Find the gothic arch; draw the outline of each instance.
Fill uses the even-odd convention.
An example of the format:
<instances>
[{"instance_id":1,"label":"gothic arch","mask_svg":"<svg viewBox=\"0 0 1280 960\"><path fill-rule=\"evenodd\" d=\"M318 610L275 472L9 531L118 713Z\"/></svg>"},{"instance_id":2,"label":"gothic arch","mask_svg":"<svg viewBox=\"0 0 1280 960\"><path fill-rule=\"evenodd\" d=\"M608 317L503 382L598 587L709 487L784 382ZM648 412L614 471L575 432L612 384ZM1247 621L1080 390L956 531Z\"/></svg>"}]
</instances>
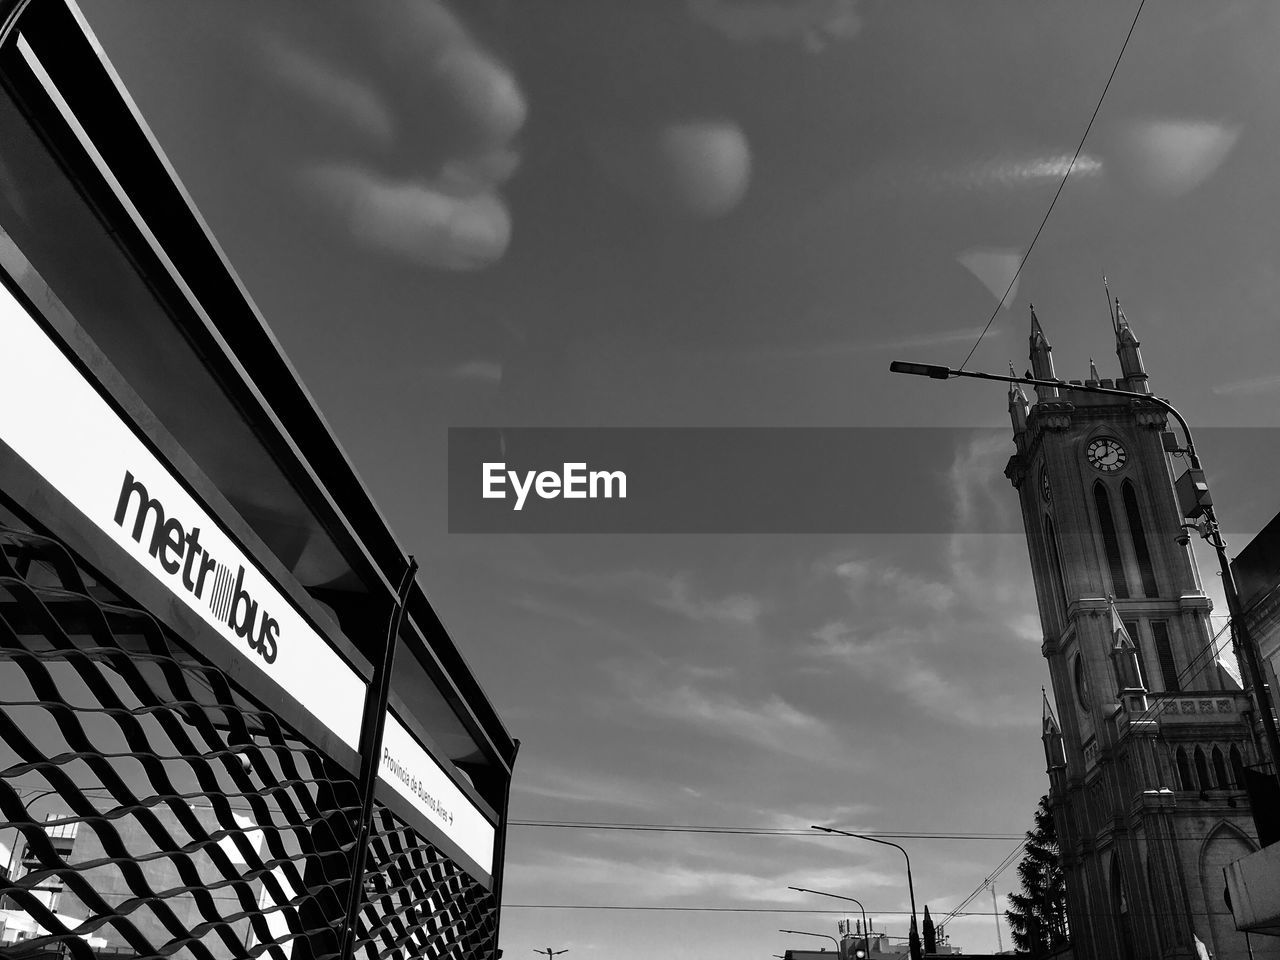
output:
<instances>
[{"instance_id":1,"label":"gothic arch","mask_svg":"<svg viewBox=\"0 0 1280 960\"><path fill-rule=\"evenodd\" d=\"M1191 791L1195 789L1193 776L1187 753L1183 746L1179 746L1176 751L1175 761L1178 779L1178 788L1183 791Z\"/></svg>"},{"instance_id":2,"label":"gothic arch","mask_svg":"<svg viewBox=\"0 0 1280 960\"><path fill-rule=\"evenodd\" d=\"M1126 599L1130 597L1130 593L1116 520L1112 507L1110 492L1107 486L1100 480L1095 480L1092 490L1096 517L1102 540L1109 573L1112 592L1117 599Z\"/></svg>"},{"instance_id":3,"label":"gothic arch","mask_svg":"<svg viewBox=\"0 0 1280 960\"><path fill-rule=\"evenodd\" d=\"M1233 744L1230 749L1229 754L1229 758L1232 775L1233 786L1237 788L1244 788L1244 766L1243 757L1237 745Z\"/></svg>"},{"instance_id":4,"label":"gothic arch","mask_svg":"<svg viewBox=\"0 0 1280 960\"><path fill-rule=\"evenodd\" d=\"M1157 598L1159 592L1155 577L1154 568L1146 536L1146 530L1136 488L1131 478L1125 478L1121 484L1121 498L1129 530L1130 540L1139 570L1143 596Z\"/></svg>"},{"instance_id":5,"label":"gothic arch","mask_svg":"<svg viewBox=\"0 0 1280 960\"><path fill-rule=\"evenodd\" d=\"M1194 754L1194 760L1195 770L1200 791L1206 791L1214 787L1208 764L1203 748L1197 744Z\"/></svg>"},{"instance_id":6,"label":"gothic arch","mask_svg":"<svg viewBox=\"0 0 1280 960\"><path fill-rule=\"evenodd\" d=\"M1125 876L1121 853L1118 847L1113 847L1110 859L1109 882L1109 903L1111 914L1114 919L1114 929L1123 959L1130 960L1133 956L1132 907L1130 900L1130 888Z\"/></svg>"},{"instance_id":7,"label":"gothic arch","mask_svg":"<svg viewBox=\"0 0 1280 960\"><path fill-rule=\"evenodd\" d=\"M1225 887L1223 868L1228 864L1257 850L1257 846L1247 834L1232 822L1220 819L1208 832L1201 844L1198 861L1201 889L1207 914L1207 930L1200 935L1208 944L1214 956L1245 955L1244 935L1236 930L1233 917L1226 907L1223 895Z\"/></svg>"},{"instance_id":8,"label":"gothic arch","mask_svg":"<svg viewBox=\"0 0 1280 960\"><path fill-rule=\"evenodd\" d=\"M1219 745L1214 745L1212 750L1211 763L1216 785L1220 789L1229 789L1232 783L1232 779L1229 773L1222 750Z\"/></svg>"},{"instance_id":9,"label":"gothic arch","mask_svg":"<svg viewBox=\"0 0 1280 960\"><path fill-rule=\"evenodd\" d=\"M1173 912L1167 876L1157 869L1157 857L1148 851L1146 858L1147 900L1150 912L1150 925L1156 930L1162 950L1174 945L1176 941L1173 935L1178 926L1169 922L1167 915Z\"/></svg>"},{"instance_id":10,"label":"gothic arch","mask_svg":"<svg viewBox=\"0 0 1280 960\"><path fill-rule=\"evenodd\" d=\"M1057 595L1055 601L1061 604L1061 614L1065 615L1069 600L1066 590L1065 574L1055 528L1052 518L1046 513L1043 518L1046 545L1049 555L1049 562Z\"/></svg>"}]
</instances>

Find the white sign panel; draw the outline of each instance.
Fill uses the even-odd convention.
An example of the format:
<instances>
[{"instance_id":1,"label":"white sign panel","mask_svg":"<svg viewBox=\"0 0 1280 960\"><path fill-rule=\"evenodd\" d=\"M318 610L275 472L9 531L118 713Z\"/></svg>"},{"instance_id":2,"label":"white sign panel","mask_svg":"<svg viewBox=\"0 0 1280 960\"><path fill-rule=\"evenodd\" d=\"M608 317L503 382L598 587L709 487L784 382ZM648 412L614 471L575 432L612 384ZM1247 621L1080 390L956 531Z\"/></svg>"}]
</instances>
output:
<instances>
[{"instance_id":1,"label":"white sign panel","mask_svg":"<svg viewBox=\"0 0 1280 960\"><path fill-rule=\"evenodd\" d=\"M297 701L352 749L357 749L366 684L292 605L88 382L7 290L0 284L0 355L5 358L4 403L0 405L0 438L249 662ZM486 872L491 874L495 828L393 714L388 713L379 775L460 846Z\"/></svg>"}]
</instances>

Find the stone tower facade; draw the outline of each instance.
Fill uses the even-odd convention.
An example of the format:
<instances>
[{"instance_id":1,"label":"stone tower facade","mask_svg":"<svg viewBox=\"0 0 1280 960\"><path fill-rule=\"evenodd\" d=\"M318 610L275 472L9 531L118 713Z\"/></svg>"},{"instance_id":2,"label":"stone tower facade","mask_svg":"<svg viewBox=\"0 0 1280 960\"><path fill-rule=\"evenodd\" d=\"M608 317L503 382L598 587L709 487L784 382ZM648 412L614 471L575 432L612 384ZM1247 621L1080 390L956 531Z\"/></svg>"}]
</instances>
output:
<instances>
[{"instance_id":1,"label":"stone tower facade","mask_svg":"<svg viewBox=\"0 0 1280 960\"><path fill-rule=\"evenodd\" d=\"M1173 485L1173 462L1162 441L1167 416L1153 402L1073 391L1079 380L1037 389L1034 402L1015 384L1008 397L1016 449L1005 471L1019 494L1058 717L1046 707L1043 732L1053 808L1067 881L1070 931L1077 960L1148 960L1201 957L1200 944L1217 960L1248 960L1251 954L1224 901L1223 864L1258 848L1240 771L1257 759L1249 727L1250 700L1214 657L1210 609L1182 524ZM1121 376L1103 380L1093 362L1087 384L1151 395L1137 340L1117 302L1113 329ZM1029 356L1033 378L1057 381L1050 344L1033 309ZM1280 958L1280 948L1254 941L1253 958Z\"/></svg>"}]
</instances>

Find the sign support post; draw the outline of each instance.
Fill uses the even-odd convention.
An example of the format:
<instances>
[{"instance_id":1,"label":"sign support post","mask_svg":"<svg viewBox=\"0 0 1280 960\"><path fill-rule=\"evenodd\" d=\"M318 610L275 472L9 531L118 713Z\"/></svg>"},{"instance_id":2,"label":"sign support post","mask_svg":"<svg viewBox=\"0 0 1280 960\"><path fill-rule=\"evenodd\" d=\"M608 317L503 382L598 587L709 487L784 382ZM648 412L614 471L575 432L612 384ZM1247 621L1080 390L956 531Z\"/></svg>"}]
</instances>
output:
<instances>
[{"instance_id":1,"label":"sign support post","mask_svg":"<svg viewBox=\"0 0 1280 960\"><path fill-rule=\"evenodd\" d=\"M388 702L391 674L395 651L408 596L418 565L416 559L410 555L398 592L381 660L367 690L361 730L360 747L361 766L360 773L361 814L351 860L352 876L345 916L339 957L344 959L351 955L354 936L354 925L363 895L363 888L376 787Z\"/></svg>"}]
</instances>

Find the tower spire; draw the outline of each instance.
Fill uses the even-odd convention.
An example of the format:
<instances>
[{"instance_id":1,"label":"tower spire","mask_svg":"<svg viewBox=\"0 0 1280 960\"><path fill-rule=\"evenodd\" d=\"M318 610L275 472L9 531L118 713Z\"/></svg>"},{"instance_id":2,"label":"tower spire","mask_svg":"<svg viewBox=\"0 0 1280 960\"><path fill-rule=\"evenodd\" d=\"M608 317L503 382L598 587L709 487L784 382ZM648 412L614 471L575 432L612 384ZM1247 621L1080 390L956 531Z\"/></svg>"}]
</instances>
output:
<instances>
[{"instance_id":1,"label":"tower spire","mask_svg":"<svg viewBox=\"0 0 1280 960\"><path fill-rule=\"evenodd\" d=\"M1116 350L1121 366L1122 375L1125 379L1128 389L1150 394L1147 374L1145 370L1139 349L1140 345L1124 312L1120 305L1120 301L1116 297L1114 315Z\"/></svg>"},{"instance_id":2,"label":"tower spire","mask_svg":"<svg viewBox=\"0 0 1280 960\"><path fill-rule=\"evenodd\" d=\"M1044 687L1042 685L1042 739L1045 751L1047 771L1051 772L1066 767L1066 760L1062 732L1055 718Z\"/></svg>"},{"instance_id":3,"label":"tower spire","mask_svg":"<svg viewBox=\"0 0 1280 960\"><path fill-rule=\"evenodd\" d=\"M1026 428L1029 409L1027 398L1020 384L1010 383L1008 393L1008 409L1015 436L1024 432ZM1013 364L1009 362L1010 377L1017 377Z\"/></svg>"},{"instance_id":4,"label":"tower spire","mask_svg":"<svg viewBox=\"0 0 1280 960\"><path fill-rule=\"evenodd\" d=\"M1031 317L1031 331L1029 339L1029 353L1033 378L1045 380L1057 380L1052 358L1052 348L1039 321L1032 303L1030 307ZM1036 387L1038 399L1043 400L1058 397L1058 388L1048 388Z\"/></svg>"},{"instance_id":5,"label":"tower spire","mask_svg":"<svg viewBox=\"0 0 1280 960\"><path fill-rule=\"evenodd\" d=\"M1089 379L1094 382L1100 382L1101 377L1093 357L1090 357L1089 364Z\"/></svg>"}]
</instances>

